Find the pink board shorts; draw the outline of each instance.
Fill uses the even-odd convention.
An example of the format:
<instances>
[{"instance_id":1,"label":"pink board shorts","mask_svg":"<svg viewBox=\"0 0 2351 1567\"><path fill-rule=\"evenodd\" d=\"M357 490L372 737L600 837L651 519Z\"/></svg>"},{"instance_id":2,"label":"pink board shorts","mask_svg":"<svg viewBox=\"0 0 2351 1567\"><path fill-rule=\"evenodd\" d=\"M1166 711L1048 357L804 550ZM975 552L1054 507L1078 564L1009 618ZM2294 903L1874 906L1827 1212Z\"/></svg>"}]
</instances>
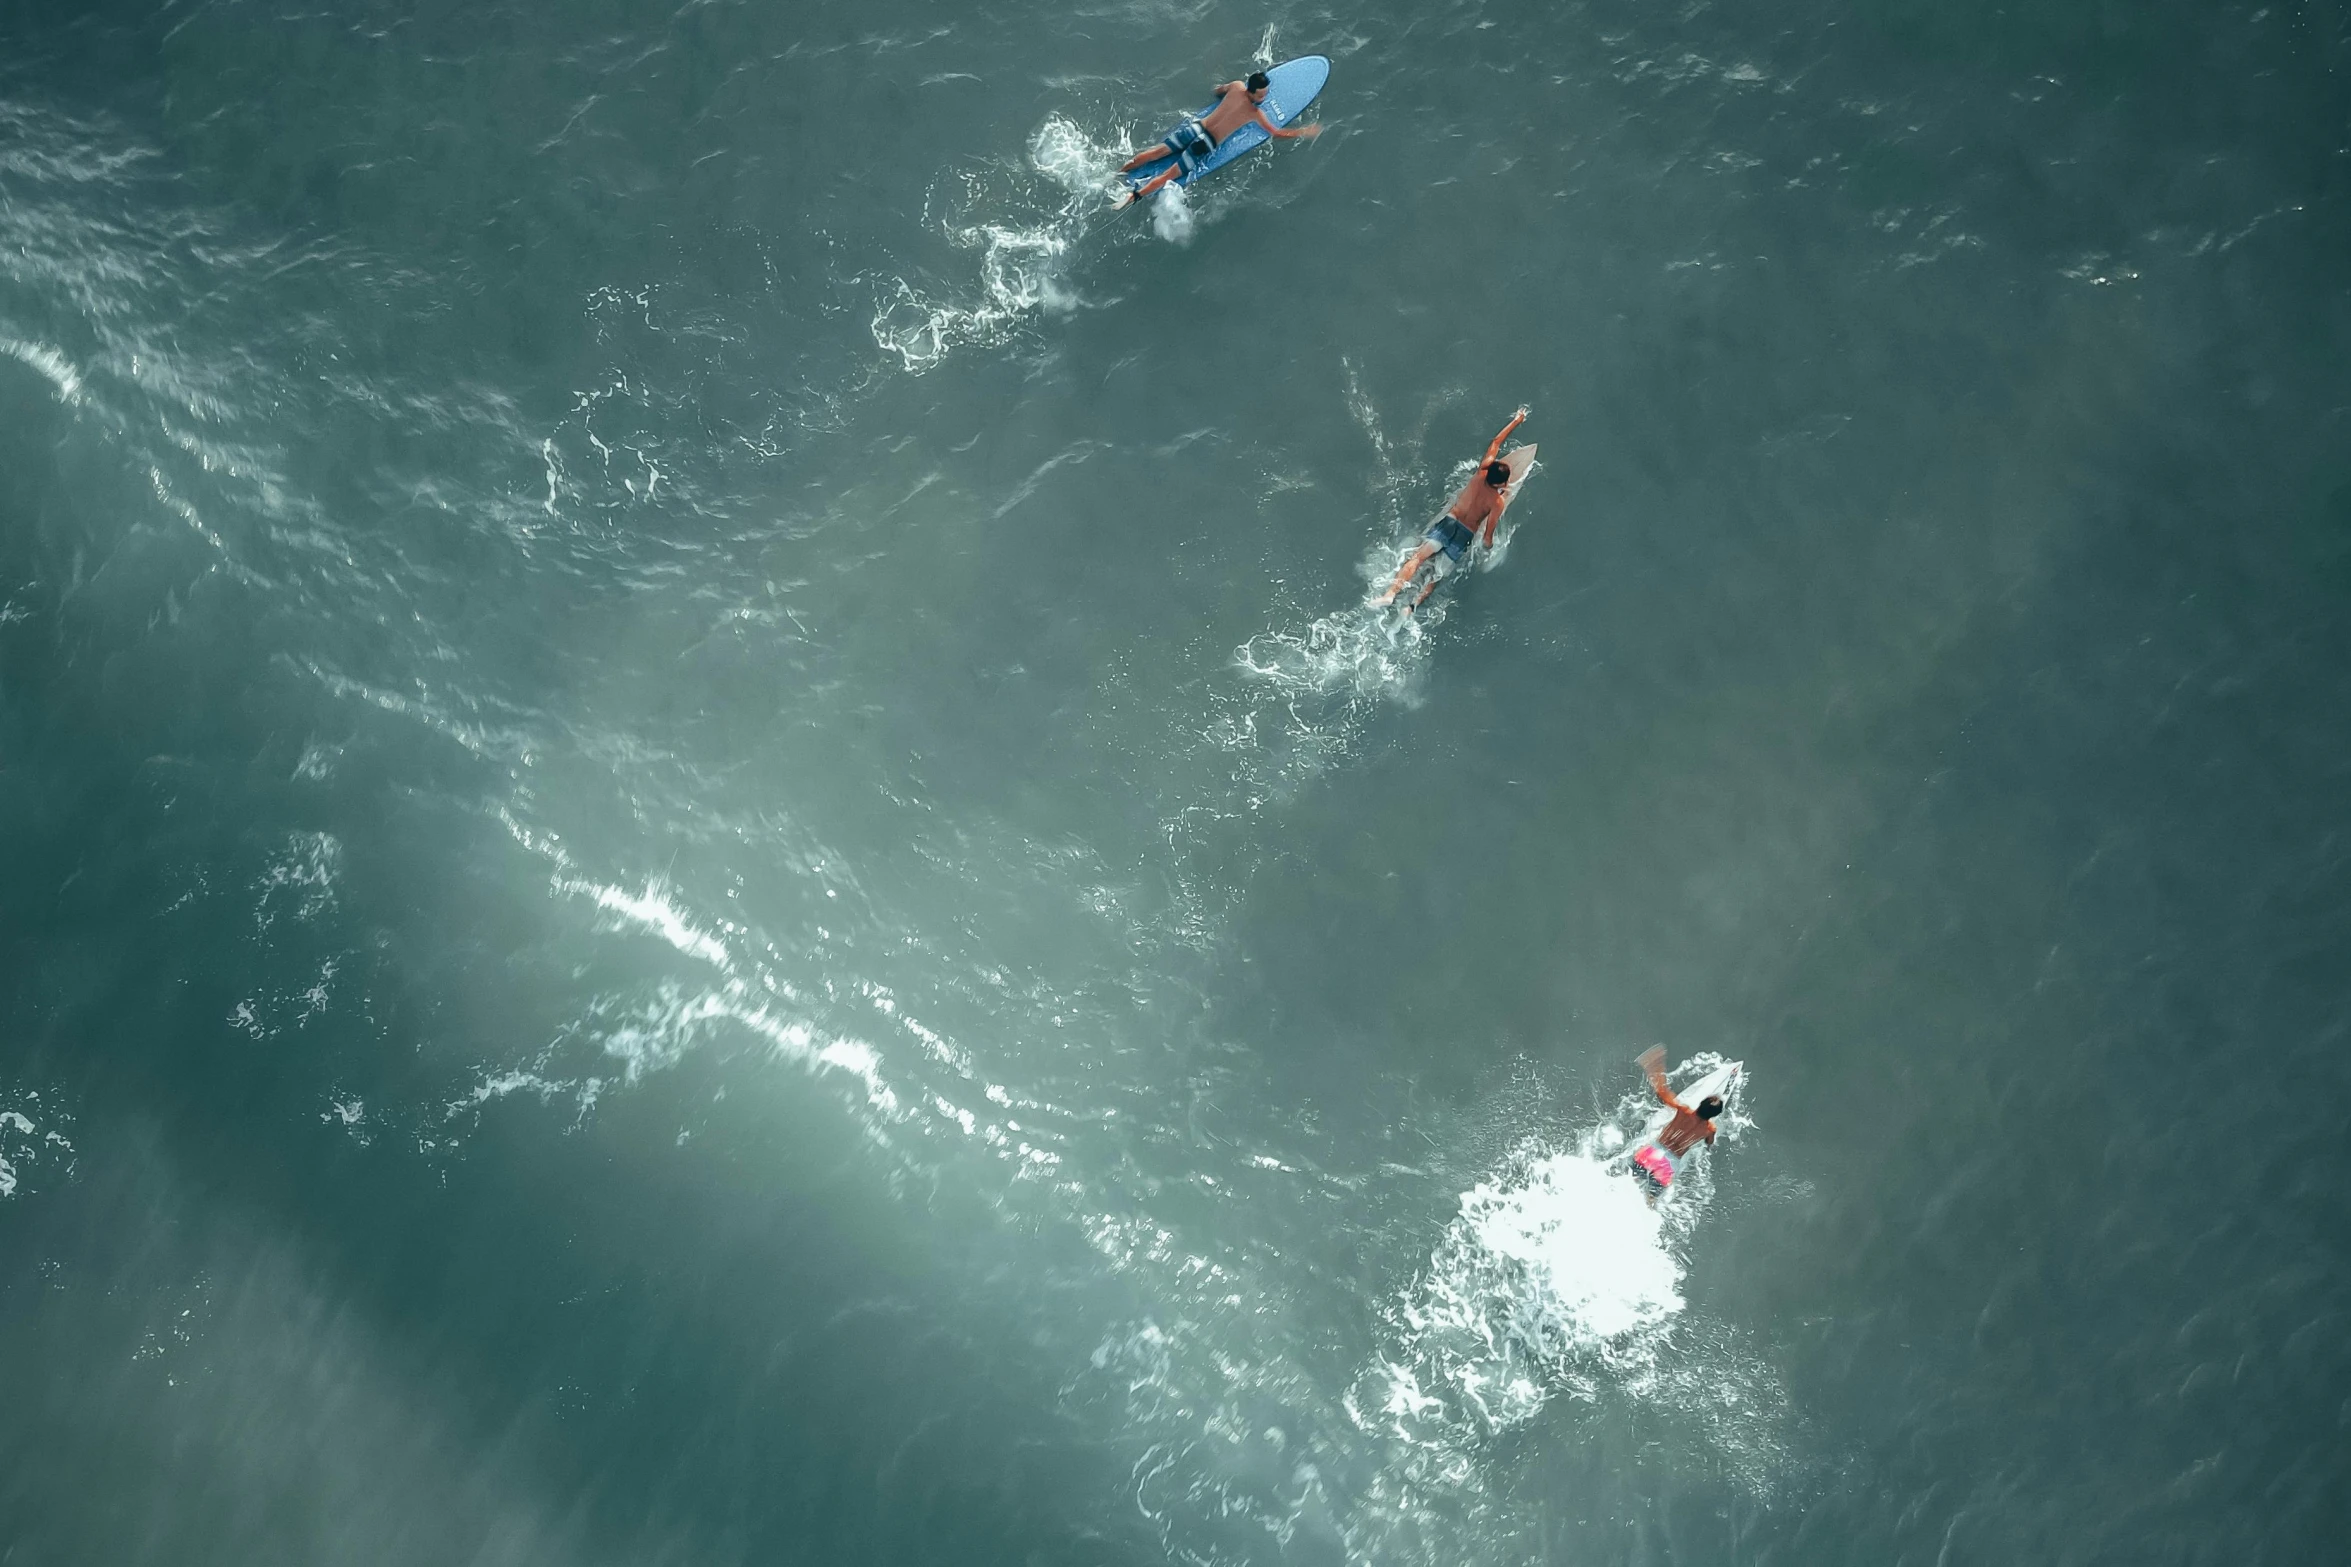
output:
<instances>
[{"instance_id":1,"label":"pink board shorts","mask_svg":"<svg viewBox=\"0 0 2351 1567\"><path fill-rule=\"evenodd\" d=\"M1652 1143L1643 1143L1632 1156L1632 1173L1652 1195L1661 1195L1669 1188L1678 1172L1678 1162L1675 1157Z\"/></svg>"}]
</instances>

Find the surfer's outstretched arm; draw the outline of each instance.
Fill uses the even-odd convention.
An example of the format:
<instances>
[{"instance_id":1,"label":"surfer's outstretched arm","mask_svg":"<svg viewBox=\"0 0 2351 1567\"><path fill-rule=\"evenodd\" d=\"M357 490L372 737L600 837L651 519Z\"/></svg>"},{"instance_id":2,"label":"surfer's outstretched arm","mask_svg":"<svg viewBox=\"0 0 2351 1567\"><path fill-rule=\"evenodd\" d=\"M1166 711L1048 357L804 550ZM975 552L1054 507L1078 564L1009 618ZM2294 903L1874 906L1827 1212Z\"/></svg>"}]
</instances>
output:
<instances>
[{"instance_id":1,"label":"surfer's outstretched arm","mask_svg":"<svg viewBox=\"0 0 2351 1567\"><path fill-rule=\"evenodd\" d=\"M1663 1072L1664 1050L1662 1046L1656 1046L1640 1055L1638 1062L1648 1079L1659 1102L1674 1110L1683 1111L1688 1109L1672 1093L1668 1086Z\"/></svg>"},{"instance_id":2,"label":"surfer's outstretched arm","mask_svg":"<svg viewBox=\"0 0 2351 1567\"><path fill-rule=\"evenodd\" d=\"M1281 139L1313 138L1319 135L1321 127L1317 124L1294 129L1277 126L1265 114L1261 108L1253 113L1257 123L1268 132L1271 137Z\"/></svg>"},{"instance_id":3,"label":"surfer's outstretched arm","mask_svg":"<svg viewBox=\"0 0 2351 1567\"><path fill-rule=\"evenodd\" d=\"M1528 416L1529 410L1523 405L1515 412L1513 417L1491 441L1482 460L1481 465L1493 462L1499 454L1503 443Z\"/></svg>"},{"instance_id":4,"label":"surfer's outstretched arm","mask_svg":"<svg viewBox=\"0 0 2351 1567\"><path fill-rule=\"evenodd\" d=\"M1492 548L1499 521L1513 497L1514 490L1505 490L1486 518L1483 528L1482 544L1488 551Z\"/></svg>"}]
</instances>

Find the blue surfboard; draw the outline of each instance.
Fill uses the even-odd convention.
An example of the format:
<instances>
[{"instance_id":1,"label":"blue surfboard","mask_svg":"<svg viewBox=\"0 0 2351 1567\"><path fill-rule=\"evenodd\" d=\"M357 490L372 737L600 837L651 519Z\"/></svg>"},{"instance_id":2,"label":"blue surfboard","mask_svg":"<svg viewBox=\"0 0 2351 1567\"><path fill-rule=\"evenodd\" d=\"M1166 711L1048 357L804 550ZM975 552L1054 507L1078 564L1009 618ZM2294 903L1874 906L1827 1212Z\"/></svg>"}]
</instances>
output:
<instances>
[{"instance_id":1,"label":"blue surfboard","mask_svg":"<svg viewBox=\"0 0 2351 1567\"><path fill-rule=\"evenodd\" d=\"M1320 95L1332 69L1326 56L1312 55L1286 61L1266 69L1269 84L1267 96L1261 107L1267 118L1285 129ZM1263 127L1251 121L1234 132L1194 169L1171 183L1190 186L1257 148L1270 139ZM1174 159L1166 155L1125 174L1129 189L1138 189L1168 168ZM1186 119L1203 118L1216 106L1212 103Z\"/></svg>"}]
</instances>

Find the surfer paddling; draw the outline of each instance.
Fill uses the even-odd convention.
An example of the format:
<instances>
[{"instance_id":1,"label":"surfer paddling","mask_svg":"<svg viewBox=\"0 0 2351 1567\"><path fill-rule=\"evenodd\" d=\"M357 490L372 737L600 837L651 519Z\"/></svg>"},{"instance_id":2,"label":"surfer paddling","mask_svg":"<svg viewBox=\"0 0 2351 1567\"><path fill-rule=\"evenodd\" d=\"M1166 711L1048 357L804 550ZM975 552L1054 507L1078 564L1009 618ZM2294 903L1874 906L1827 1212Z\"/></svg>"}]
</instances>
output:
<instances>
[{"instance_id":1,"label":"surfer paddling","mask_svg":"<svg viewBox=\"0 0 2351 1567\"><path fill-rule=\"evenodd\" d=\"M1477 469L1427 531L1423 541L1403 563L1387 591L1373 602L1382 607L1392 603L1423 567L1433 559L1438 562L1429 582L1404 610L1408 614L1419 606L1449 573L1464 562L1473 542L1491 550L1497 525L1510 500L1514 474L1512 465L1499 459L1503 443L1529 415L1523 405L1490 443Z\"/></svg>"},{"instance_id":2,"label":"surfer paddling","mask_svg":"<svg viewBox=\"0 0 2351 1567\"><path fill-rule=\"evenodd\" d=\"M1660 1045L1643 1053L1638 1060L1659 1102L1674 1112L1671 1120L1653 1138L1640 1144L1631 1155L1630 1172L1642 1187L1652 1208L1669 1191L1689 1150L1701 1140L1711 1145L1716 1135L1713 1123L1725 1107L1721 1096L1709 1094L1694 1109L1677 1098L1668 1087L1663 1070L1665 1051Z\"/></svg>"},{"instance_id":3,"label":"surfer paddling","mask_svg":"<svg viewBox=\"0 0 2351 1567\"><path fill-rule=\"evenodd\" d=\"M1124 174L1161 158L1173 158L1169 167L1115 204L1121 207L1142 201L1171 181L1190 174L1233 133L1253 121L1275 139L1314 138L1321 127L1310 125L1296 130L1276 125L1261 109L1271 87L1266 73L1258 70L1245 79L1219 85L1217 103L1203 115L1187 119L1162 141L1135 152L1119 169Z\"/></svg>"}]
</instances>

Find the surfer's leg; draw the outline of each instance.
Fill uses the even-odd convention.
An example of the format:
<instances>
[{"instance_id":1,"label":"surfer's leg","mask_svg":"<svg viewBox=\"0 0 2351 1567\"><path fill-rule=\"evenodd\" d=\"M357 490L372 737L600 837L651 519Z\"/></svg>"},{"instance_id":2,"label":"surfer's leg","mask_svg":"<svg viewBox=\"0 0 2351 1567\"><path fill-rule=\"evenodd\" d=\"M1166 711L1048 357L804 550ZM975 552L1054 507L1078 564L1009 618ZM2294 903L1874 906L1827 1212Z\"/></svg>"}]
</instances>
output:
<instances>
[{"instance_id":1,"label":"surfer's leg","mask_svg":"<svg viewBox=\"0 0 2351 1567\"><path fill-rule=\"evenodd\" d=\"M1213 150L1214 142L1200 129L1197 121L1191 121L1173 131L1165 138L1133 153L1121 167L1120 172L1127 172L1162 157L1174 158L1180 166L1185 166Z\"/></svg>"},{"instance_id":2,"label":"surfer's leg","mask_svg":"<svg viewBox=\"0 0 2351 1567\"><path fill-rule=\"evenodd\" d=\"M1464 556L1456 553L1441 544L1432 543L1428 548L1431 569L1428 582L1414 599L1411 608L1416 610L1434 591L1439 584L1461 565Z\"/></svg>"},{"instance_id":3,"label":"surfer's leg","mask_svg":"<svg viewBox=\"0 0 2351 1567\"><path fill-rule=\"evenodd\" d=\"M1381 606L1392 602L1426 561L1436 553L1436 547L1424 544L1418 547L1402 564L1389 588L1377 601Z\"/></svg>"},{"instance_id":4,"label":"surfer's leg","mask_svg":"<svg viewBox=\"0 0 2351 1567\"><path fill-rule=\"evenodd\" d=\"M1118 206L1138 204L1150 197L1181 173L1181 164L1169 168L1143 185L1134 189Z\"/></svg>"}]
</instances>

